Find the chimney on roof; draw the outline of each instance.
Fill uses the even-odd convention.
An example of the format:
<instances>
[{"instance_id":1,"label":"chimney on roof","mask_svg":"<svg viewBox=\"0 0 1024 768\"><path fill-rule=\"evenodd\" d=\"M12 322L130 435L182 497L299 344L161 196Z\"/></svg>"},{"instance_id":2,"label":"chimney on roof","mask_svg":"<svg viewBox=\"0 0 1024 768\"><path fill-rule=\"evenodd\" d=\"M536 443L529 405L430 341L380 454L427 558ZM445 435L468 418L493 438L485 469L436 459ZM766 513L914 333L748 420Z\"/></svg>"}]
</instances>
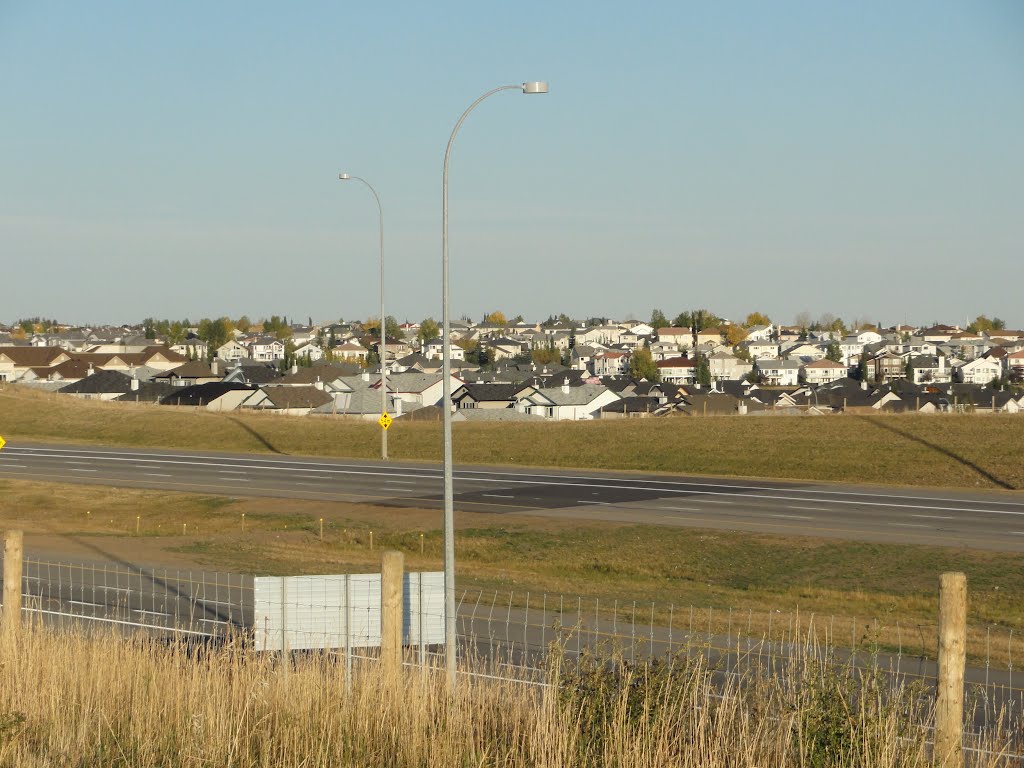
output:
<instances>
[{"instance_id":1,"label":"chimney on roof","mask_svg":"<svg viewBox=\"0 0 1024 768\"><path fill-rule=\"evenodd\" d=\"M92 363L90 362L88 366L87 375L88 376L90 376L94 374L94 368Z\"/></svg>"},{"instance_id":2,"label":"chimney on roof","mask_svg":"<svg viewBox=\"0 0 1024 768\"><path fill-rule=\"evenodd\" d=\"M291 374L295 374L298 372L298 368L297 363L293 362L292 367L291 365L290 372Z\"/></svg>"},{"instance_id":3,"label":"chimney on roof","mask_svg":"<svg viewBox=\"0 0 1024 768\"><path fill-rule=\"evenodd\" d=\"M563 394L568 394L570 390L568 377L565 377L562 385L561 390Z\"/></svg>"},{"instance_id":4,"label":"chimney on roof","mask_svg":"<svg viewBox=\"0 0 1024 768\"><path fill-rule=\"evenodd\" d=\"M137 377L133 375L130 381L130 387L131 391L138 391L140 383Z\"/></svg>"},{"instance_id":5,"label":"chimney on roof","mask_svg":"<svg viewBox=\"0 0 1024 768\"><path fill-rule=\"evenodd\" d=\"M321 380L319 376L317 376L315 383L314 381L314 386L316 389L323 390L324 388L324 384Z\"/></svg>"},{"instance_id":6,"label":"chimney on roof","mask_svg":"<svg viewBox=\"0 0 1024 768\"><path fill-rule=\"evenodd\" d=\"M219 362L215 357L211 364L211 372L213 376L217 377L220 375L219 370Z\"/></svg>"},{"instance_id":7,"label":"chimney on roof","mask_svg":"<svg viewBox=\"0 0 1024 768\"><path fill-rule=\"evenodd\" d=\"M362 380L367 382L370 380L370 376L369 369L364 369L362 372L361 376Z\"/></svg>"}]
</instances>

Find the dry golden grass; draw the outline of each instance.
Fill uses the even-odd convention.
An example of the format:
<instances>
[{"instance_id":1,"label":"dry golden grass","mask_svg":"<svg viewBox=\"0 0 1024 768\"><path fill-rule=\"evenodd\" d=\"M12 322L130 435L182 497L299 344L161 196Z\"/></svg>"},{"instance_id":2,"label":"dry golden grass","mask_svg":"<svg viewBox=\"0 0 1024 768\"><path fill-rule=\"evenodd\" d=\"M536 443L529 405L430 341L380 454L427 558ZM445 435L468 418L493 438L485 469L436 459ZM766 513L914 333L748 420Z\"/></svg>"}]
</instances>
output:
<instances>
[{"instance_id":1,"label":"dry golden grass","mask_svg":"<svg viewBox=\"0 0 1024 768\"><path fill-rule=\"evenodd\" d=\"M441 674L410 669L397 678L386 678L372 661L356 665L350 692L346 692L345 665L332 656L312 654L283 663L275 655L250 653L237 645L202 650L106 635L91 636L29 628L16 641L0 642L0 766L163 766L252 767L329 766L621 766L625 768L813 765L916 768L931 765L923 726L931 720L912 691L881 697L874 681L811 665L779 677L753 672L737 682L716 685L702 660L680 658L669 664L611 669L604 661L547 673L548 688L462 676L454 692L448 689ZM991 754L971 764L982 768L1012 764ZM1005 739L994 733L984 746L999 748Z\"/></svg>"},{"instance_id":2,"label":"dry golden grass","mask_svg":"<svg viewBox=\"0 0 1024 768\"><path fill-rule=\"evenodd\" d=\"M748 476L908 485L1024 489L1024 462L1020 462L1020 447L1024 442L1024 416L914 415L897 416L835 416L817 418L717 417L546 423L458 424L455 429L454 455L458 462ZM78 441L100 444L370 458L379 456L379 428L375 424L322 417L287 417L256 413L221 413L179 408L86 401L9 386L0 391L0 434L9 439ZM389 431L389 452L395 460L440 460L440 425L398 419Z\"/></svg>"}]
</instances>

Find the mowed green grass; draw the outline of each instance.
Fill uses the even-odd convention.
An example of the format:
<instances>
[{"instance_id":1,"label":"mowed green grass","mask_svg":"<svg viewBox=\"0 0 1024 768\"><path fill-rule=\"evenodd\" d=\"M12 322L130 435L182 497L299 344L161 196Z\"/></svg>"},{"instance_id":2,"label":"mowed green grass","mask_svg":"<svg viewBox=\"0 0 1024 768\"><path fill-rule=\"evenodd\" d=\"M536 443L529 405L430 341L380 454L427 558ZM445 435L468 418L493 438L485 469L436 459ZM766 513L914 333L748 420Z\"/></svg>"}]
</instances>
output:
<instances>
[{"instance_id":1,"label":"mowed green grass","mask_svg":"<svg viewBox=\"0 0 1024 768\"><path fill-rule=\"evenodd\" d=\"M922 486L1011 489L1024 489L1024 416L932 415L801 417L707 417L523 424L455 424L454 454L457 462L762 477ZM215 413L201 410L85 401L8 386L0 391L0 434L9 440L54 440L116 445L361 458L379 457L380 429L375 423L318 417L286 417L263 413ZM389 454L396 460L440 461L441 424L397 420L389 431Z\"/></svg>"}]
</instances>

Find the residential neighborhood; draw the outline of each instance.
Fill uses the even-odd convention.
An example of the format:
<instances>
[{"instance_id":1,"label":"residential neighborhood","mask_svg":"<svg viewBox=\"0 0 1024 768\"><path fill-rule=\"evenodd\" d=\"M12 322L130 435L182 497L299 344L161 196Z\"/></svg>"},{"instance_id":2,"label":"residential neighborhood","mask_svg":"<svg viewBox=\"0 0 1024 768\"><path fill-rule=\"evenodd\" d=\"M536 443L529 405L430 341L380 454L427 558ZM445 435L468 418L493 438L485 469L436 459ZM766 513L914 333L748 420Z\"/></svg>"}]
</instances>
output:
<instances>
[{"instance_id":1,"label":"residential neighborhood","mask_svg":"<svg viewBox=\"0 0 1024 768\"><path fill-rule=\"evenodd\" d=\"M649 322L600 318L578 323L563 315L535 323L494 313L475 323L466 318L451 325L451 406L458 421L557 421L731 414L741 416L922 412L1019 413L1024 406L1024 331L1008 330L982 316L967 328L956 325L844 327L840 322L778 325L755 313L741 324L700 311L679 316L691 324L672 324L657 309ZM385 321L386 359L381 363L381 324L378 320L296 324L276 316L261 323L204 320L198 324L146 321L139 325L88 328L30 321L0 327L0 384L24 386L78 398L209 409L374 420L380 416L382 373L386 372L386 407L392 418L438 418L444 395L441 330L431 318L421 323Z\"/></svg>"}]
</instances>

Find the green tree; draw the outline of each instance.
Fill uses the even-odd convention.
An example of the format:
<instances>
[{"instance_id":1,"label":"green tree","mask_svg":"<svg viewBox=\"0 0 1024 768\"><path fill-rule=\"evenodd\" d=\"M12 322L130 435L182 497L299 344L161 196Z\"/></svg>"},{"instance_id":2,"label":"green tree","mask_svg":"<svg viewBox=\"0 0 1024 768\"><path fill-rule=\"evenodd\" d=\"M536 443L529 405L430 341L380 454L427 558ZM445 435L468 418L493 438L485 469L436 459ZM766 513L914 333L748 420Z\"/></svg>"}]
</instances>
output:
<instances>
[{"instance_id":1,"label":"green tree","mask_svg":"<svg viewBox=\"0 0 1024 768\"><path fill-rule=\"evenodd\" d=\"M237 329L243 333L248 333L252 325L251 321L248 316L243 314L234 324Z\"/></svg>"},{"instance_id":2,"label":"green tree","mask_svg":"<svg viewBox=\"0 0 1024 768\"><path fill-rule=\"evenodd\" d=\"M231 320L226 317L221 317L216 320L212 320L204 318L198 323L198 337L208 344L211 353L226 343L232 335L233 327Z\"/></svg>"},{"instance_id":3,"label":"green tree","mask_svg":"<svg viewBox=\"0 0 1024 768\"><path fill-rule=\"evenodd\" d=\"M531 350L531 359L533 363L540 365L546 365L561 362L562 356L559 350L555 347L553 339L549 339L546 344L535 344Z\"/></svg>"},{"instance_id":4,"label":"green tree","mask_svg":"<svg viewBox=\"0 0 1024 768\"><path fill-rule=\"evenodd\" d=\"M656 364L648 347L644 347L634 351L630 359L629 371L631 376L636 380L644 379L651 381L660 381L660 375Z\"/></svg>"},{"instance_id":5,"label":"green tree","mask_svg":"<svg viewBox=\"0 0 1024 768\"><path fill-rule=\"evenodd\" d=\"M696 378L696 382L703 387L710 387L712 380L709 362L706 355L698 355L697 363Z\"/></svg>"},{"instance_id":6,"label":"green tree","mask_svg":"<svg viewBox=\"0 0 1024 768\"><path fill-rule=\"evenodd\" d=\"M839 344L834 339L828 343L826 350L826 359L834 362L841 363L842 361L842 353Z\"/></svg>"},{"instance_id":7,"label":"green tree","mask_svg":"<svg viewBox=\"0 0 1024 768\"><path fill-rule=\"evenodd\" d=\"M654 309L651 314L651 318L649 323L655 330L669 326L669 321L661 309Z\"/></svg>"},{"instance_id":8,"label":"green tree","mask_svg":"<svg viewBox=\"0 0 1024 768\"><path fill-rule=\"evenodd\" d=\"M428 341L440 337L441 331L436 321L432 318L426 318L421 323L417 335L418 341L423 342Z\"/></svg>"}]
</instances>

